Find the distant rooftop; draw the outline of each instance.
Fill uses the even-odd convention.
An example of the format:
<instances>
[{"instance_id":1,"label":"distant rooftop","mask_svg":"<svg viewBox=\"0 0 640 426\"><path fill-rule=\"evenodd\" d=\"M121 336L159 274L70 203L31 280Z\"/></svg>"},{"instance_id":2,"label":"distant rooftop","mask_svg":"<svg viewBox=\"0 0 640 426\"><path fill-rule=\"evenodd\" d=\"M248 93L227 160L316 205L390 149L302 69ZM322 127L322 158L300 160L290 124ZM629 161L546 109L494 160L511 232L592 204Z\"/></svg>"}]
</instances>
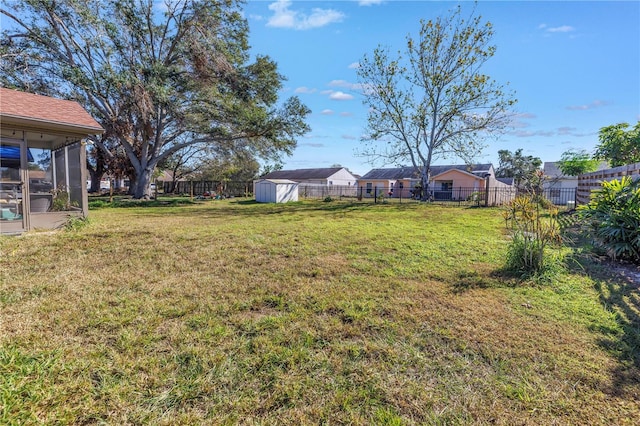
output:
<instances>
[{"instance_id":1,"label":"distant rooftop","mask_svg":"<svg viewBox=\"0 0 640 426\"><path fill-rule=\"evenodd\" d=\"M293 180L316 179L327 179L344 168L342 167L335 167L331 168L317 168L305 169L283 170L279 170L271 172L261 177L263 179L286 179Z\"/></svg>"},{"instance_id":2,"label":"distant rooftop","mask_svg":"<svg viewBox=\"0 0 640 426\"><path fill-rule=\"evenodd\" d=\"M388 180L411 179L418 179L421 177L414 167L408 166L402 166L404 167L390 168L381 168L373 169L364 175L361 179L368 180L377 179ZM478 175L488 172L492 168L492 164L457 165L435 165L430 167L431 176L435 176L450 170L459 170Z\"/></svg>"}]
</instances>

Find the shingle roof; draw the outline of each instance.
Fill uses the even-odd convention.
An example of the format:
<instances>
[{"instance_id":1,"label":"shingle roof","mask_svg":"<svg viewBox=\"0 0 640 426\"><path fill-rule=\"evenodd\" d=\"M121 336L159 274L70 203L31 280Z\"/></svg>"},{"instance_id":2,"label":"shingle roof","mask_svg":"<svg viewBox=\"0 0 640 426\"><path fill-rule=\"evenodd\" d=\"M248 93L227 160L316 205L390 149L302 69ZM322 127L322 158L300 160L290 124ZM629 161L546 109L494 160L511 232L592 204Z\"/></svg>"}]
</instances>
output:
<instances>
[{"instance_id":1,"label":"shingle roof","mask_svg":"<svg viewBox=\"0 0 640 426\"><path fill-rule=\"evenodd\" d=\"M87 133L102 133L103 129L96 121L81 105L76 102L22 92L5 88L0 88L0 115L4 121L9 118L32 121L45 124L50 123L78 129Z\"/></svg>"},{"instance_id":2,"label":"shingle roof","mask_svg":"<svg viewBox=\"0 0 640 426\"><path fill-rule=\"evenodd\" d=\"M260 178L267 179L286 179L293 180L316 179L324 179L328 178L344 168L340 167L336 167L334 168L320 168L306 169L282 170L274 171L263 176Z\"/></svg>"},{"instance_id":3,"label":"shingle roof","mask_svg":"<svg viewBox=\"0 0 640 426\"><path fill-rule=\"evenodd\" d=\"M397 168L385 168L373 169L364 175L361 179L368 180L380 179L385 180L412 179L419 179L420 175L416 171L414 167L399 167ZM489 171L493 165L489 164L459 165L431 165L431 176L435 176L450 170L455 169L468 172L474 174L480 174Z\"/></svg>"}]
</instances>

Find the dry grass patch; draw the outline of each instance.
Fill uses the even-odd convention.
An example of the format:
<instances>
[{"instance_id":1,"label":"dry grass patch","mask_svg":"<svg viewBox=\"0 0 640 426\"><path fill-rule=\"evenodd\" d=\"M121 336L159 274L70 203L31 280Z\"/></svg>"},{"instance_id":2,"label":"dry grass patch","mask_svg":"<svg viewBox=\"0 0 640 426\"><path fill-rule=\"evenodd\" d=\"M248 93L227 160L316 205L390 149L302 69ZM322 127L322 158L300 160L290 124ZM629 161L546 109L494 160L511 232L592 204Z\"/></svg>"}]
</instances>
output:
<instances>
[{"instance_id":1,"label":"dry grass patch","mask_svg":"<svg viewBox=\"0 0 640 426\"><path fill-rule=\"evenodd\" d=\"M230 200L183 206L92 210L90 224L80 230L25 238L1 238L0 331L0 424L62 423L153 424L288 423L425 424L630 424L639 416L638 348L629 346L638 338L638 317L605 303L628 290L617 288L615 279L564 271L548 286L517 283L500 275L506 246L499 213L492 209L456 209L419 205L372 205L340 203L298 203L290 205L262 205ZM637 300L632 292L620 299L635 306Z\"/></svg>"}]
</instances>

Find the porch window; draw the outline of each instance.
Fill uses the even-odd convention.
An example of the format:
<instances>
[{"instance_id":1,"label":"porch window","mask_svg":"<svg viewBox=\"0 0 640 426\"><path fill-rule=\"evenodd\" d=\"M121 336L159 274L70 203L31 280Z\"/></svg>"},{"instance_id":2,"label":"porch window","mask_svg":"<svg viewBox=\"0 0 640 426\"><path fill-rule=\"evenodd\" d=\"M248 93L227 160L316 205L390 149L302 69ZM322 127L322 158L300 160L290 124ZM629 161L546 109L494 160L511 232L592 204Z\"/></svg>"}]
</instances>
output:
<instances>
[{"instance_id":1,"label":"porch window","mask_svg":"<svg viewBox=\"0 0 640 426\"><path fill-rule=\"evenodd\" d=\"M33 161L29 161L28 165L30 208L31 213L39 213L51 211L70 211L80 209L82 204L82 189L80 155L81 144L78 143L54 150L43 148L29 148L34 154Z\"/></svg>"}]
</instances>

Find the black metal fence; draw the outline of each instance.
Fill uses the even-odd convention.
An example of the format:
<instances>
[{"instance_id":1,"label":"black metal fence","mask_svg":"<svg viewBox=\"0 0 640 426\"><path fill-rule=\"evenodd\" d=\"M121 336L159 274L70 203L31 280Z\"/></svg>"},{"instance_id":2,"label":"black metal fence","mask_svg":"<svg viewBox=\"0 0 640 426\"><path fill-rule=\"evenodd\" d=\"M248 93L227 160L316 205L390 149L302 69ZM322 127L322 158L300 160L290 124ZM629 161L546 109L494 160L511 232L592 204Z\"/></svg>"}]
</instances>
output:
<instances>
[{"instance_id":1,"label":"black metal fence","mask_svg":"<svg viewBox=\"0 0 640 426\"><path fill-rule=\"evenodd\" d=\"M320 185L306 185L300 184L298 187L298 196L302 199L324 199L328 197L339 199L348 198L356 198L357 194L357 187L355 186L330 185L332 186Z\"/></svg>"},{"instance_id":2,"label":"black metal fence","mask_svg":"<svg viewBox=\"0 0 640 426\"><path fill-rule=\"evenodd\" d=\"M380 186L369 186L311 185L299 184L298 189L299 199L348 199L376 203L399 203L420 201L420 195L410 188L399 188ZM447 189L433 189L429 191L429 200L443 205L490 206L504 205L519 195L526 192L512 187L491 188L487 191L483 188L474 188L455 187ZM175 182L175 188L171 182L164 181L158 187L166 194L170 193L197 196L208 194L212 196L236 197L253 196L253 182L185 181ZM556 206L574 206L576 199L576 188L549 188L542 190L542 195Z\"/></svg>"},{"instance_id":3,"label":"black metal fence","mask_svg":"<svg viewBox=\"0 0 640 426\"><path fill-rule=\"evenodd\" d=\"M552 203L557 206L567 206L571 207L576 205L577 188L547 188L542 191L542 195L548 200Z\"/></svg>"},{"instance_id":4,"label":"black metal fence","mask_svg":"<svg viewBox=\"0 0 640 426\"><path fill-rule=\"evenodd\" d=\"M329 197L335 199L351 199L375 203L398 203L420 201L420 194L407 188L397 188L381 186L299 186L299 199L325 199ZM429 190L429 201L444 205L493 206L505 205L517 196L526 193L514 187L491 188L487 191L483 188L470 188L458 187L444 190L440 189ZM559 189L546 189L540 194L554 204L560 206L570 206L575 205L576 190L572 188L563 188Z\"/></svg>"},{"instance_id":5,"label":"black metal fence","mask_svg":"<svg viewBox=\"0 0 640 426\"><path fill-rule=\"evenodd\" d=\"M433 189L428 191L427 197L430 202L446 205L493 206L506 204L516 196L516 192L515 188L490 188L488 192L483 188L469 188L457 187L459 188L439 189ZM372 186L372 187L358 187L357 199L365 201L370 200L374 202L391 202L416 201L421 199L421 194L416 191L405 188L396 188Z\"/></svg>"}]
</instances>

